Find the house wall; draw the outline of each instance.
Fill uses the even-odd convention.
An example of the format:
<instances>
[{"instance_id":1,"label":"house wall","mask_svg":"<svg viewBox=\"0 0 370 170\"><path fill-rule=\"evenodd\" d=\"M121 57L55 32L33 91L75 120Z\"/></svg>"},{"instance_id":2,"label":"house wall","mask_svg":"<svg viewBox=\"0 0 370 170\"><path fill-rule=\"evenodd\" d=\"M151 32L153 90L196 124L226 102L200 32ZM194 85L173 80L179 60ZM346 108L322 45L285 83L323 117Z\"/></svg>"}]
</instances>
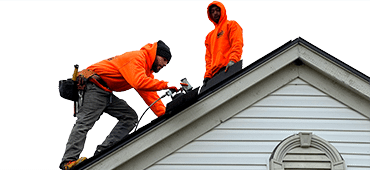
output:
<instances>
[{"instance_id":1,"label":"house wall","mask_svg":"<svg viewBox=\"0 0 370 170\"><path fill-rule=\"evenodd\" d=\"M299 78L288 84L249 107L186 145L170 155L159 161L148 169L151 170L165 170L169 169L184 170L221 170L232 169L267 170L270 156L277 144L287 137L300 132L310 132L326 140L336 148L345 160L348 170L370 170L370 123L369 119L329 96Z\"/></svg>"}]
</instances>

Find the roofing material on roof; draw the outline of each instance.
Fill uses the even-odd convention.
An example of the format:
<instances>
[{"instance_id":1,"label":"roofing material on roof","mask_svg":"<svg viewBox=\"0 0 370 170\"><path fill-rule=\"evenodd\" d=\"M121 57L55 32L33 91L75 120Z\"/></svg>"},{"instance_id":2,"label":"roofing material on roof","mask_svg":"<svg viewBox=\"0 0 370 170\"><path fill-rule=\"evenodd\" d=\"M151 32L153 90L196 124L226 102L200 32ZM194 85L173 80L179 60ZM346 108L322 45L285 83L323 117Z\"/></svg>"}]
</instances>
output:
<instances>
[{"instance_id":1,"label":"roofing material on roof","mask_svg":"<svg viewBox=\"0 0 370 170\"><path fill-rule=\"evenodd\" d=\"M140 136L146 133L152 129L166 121L173 116L179 113L183 110L195 103L203 99L221 88L226 85L230 83L239 77L249 72L259 66L268 61L280 53L298 44L305 46L311 49L322 56L333 62L364 80L370 84L370 78L353 68L344 63L327 53L299 37L293 41L289 41L283 45L268 54L251 64L242 69L241 68L242 63L240 62L237 63L226 73L215 76L215 79L211 81L209 87L202 87L199 94L198 93L199 87L186 94L184 94L175 99L171 102L167 104L166 114L154 120L150 123L142 127L141 128L125 137L124 139L113 146L99 155L92 157L78 165L73 169L84 169L90 166L122 147L129 143ZM297 64L302 64L301 60L298 59L294 62Z\"/></svg>"}]
</instances>

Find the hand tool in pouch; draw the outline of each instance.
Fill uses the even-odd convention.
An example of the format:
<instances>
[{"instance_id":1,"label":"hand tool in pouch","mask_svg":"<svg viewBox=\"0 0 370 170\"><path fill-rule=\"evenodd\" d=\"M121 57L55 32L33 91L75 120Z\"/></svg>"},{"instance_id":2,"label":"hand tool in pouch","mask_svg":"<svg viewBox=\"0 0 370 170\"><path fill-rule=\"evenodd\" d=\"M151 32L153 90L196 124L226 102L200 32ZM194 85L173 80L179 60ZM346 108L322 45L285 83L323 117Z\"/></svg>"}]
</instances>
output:
<instances>
[{"instance_id":1,"label":"hand tool in pouch","mask_svg":"<svg viewBox=\"0 0 370 170\"><path fill-rule=\"evenodd\" d=\"M73 72L72 79L76 84L77 82L78 68L78 64L76 64L72 66L76 67L75 68ZM73 117L76 117L77 109L77 102L75 101L73 101Z\"/></svg>"}]
</instances>

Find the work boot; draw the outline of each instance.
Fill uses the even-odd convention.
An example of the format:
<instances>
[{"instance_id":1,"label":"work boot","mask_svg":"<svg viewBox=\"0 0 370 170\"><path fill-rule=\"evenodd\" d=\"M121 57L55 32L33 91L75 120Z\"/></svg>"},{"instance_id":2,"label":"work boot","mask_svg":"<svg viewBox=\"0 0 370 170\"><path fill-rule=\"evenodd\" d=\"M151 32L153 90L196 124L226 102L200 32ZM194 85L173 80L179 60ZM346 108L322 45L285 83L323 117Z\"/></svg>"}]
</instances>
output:
<instances>
[{"instance_id":1,"label":"work boot","mask_svg":"<svg viewBox=\"0 0 370 170\"><path fill-rule=\"evenodd\" d=\"M94 156L99 155L100 154L102 150L96 150L94 154Z\"/></svg>"},{"instance_id":2,"label":"work boot","mask_svg":"<svg viewBox=\"0 0 370 170\"><path fill-rule=\"evenodd\" d=\"M94 154L94 156L98 155L102 153L102 151L106 150L106 149L110 147L103 147L102 145L98 145Z\"/></svg>"},{"instance_id":3,"label":"work boot","mask_svg":"<svg viewBox=\"0 0 370 170\"><path fill-rule=\"evenodd\" d=\"M79 158L79 159L75 161L71 161L64 163L64 168L63 166L64 169L62 170L69 170L73 167L77 165L88 158L85 157L83 157Z\"/></svg>"}]
</instances>

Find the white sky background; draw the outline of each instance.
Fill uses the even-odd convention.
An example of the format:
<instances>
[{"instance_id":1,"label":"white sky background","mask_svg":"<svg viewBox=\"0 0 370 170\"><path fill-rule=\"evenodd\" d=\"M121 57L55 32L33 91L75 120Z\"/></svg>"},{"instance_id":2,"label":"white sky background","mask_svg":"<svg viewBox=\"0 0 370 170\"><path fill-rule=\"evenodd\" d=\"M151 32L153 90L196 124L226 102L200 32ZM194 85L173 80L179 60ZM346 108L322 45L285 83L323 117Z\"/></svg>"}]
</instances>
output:
<instances>
[{"instance_id":1,"label":"white sky background","mask_svg":"<svg viewBox=\"0 0 370 170\"><path fill-rule=\"evenodd\" d=\"M351 0L221 0L224 1L282 1L280 2L287 1L294 1L298 2L303 1L301 2L308 1L353 1ZM131 0L35 0L38 1L103 1L133 1ZM36 1L34 0L0 0L1 1ZM137 1L159 1L157 0L134 0ZM178 0L159 0L162 1L180 1ZM206 1L204 0L185 0L188 1ZM357 1L370 1L370 0L354 0ZM210 2L212 1L207 1Z\"/></svg>"}]
</instances>

